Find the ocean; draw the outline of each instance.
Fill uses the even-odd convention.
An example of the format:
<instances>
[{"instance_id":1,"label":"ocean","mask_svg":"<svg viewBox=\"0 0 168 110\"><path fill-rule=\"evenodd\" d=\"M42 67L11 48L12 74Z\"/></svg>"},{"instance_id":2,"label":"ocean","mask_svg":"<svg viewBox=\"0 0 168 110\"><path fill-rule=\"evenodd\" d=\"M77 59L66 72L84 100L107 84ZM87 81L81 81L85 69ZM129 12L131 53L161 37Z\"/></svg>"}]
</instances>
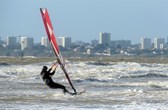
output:
<instances>
[{"instance_id":1,"label":"ocean","mask_svg":"<svg viewBox=\"0 0 168 110\"><path fill-rule=\"evenodd\" d=\"M43 65L51 66L53 62L40 63L25 65L0 65L0 110L91 110L89 109L96 110L168 110L168 64L149 64L143 63L121 62L116 62L105 64L101 64L93 62L71 62L69 61L66 67L73 84L78 92L86 88L86 92L80 95L72 96L68 94L64 95L61 89L51 89L45 85L40 76L41 68L42 70ZM68 90L73 91L70 87L66 78L64 74L60 68L58 68L53 78L54 81L62 84L67 86Z\"/></svg>"}]
</instances>

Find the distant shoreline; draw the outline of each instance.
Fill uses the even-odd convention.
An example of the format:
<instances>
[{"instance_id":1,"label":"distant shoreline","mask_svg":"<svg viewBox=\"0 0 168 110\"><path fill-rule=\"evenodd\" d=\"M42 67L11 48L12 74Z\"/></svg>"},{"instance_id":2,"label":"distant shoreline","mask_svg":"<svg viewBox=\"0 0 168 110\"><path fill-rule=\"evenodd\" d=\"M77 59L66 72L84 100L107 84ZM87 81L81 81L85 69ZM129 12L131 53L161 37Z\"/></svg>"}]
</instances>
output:
<instances>
[{"instance_id":1,"label":"distant shoreline","mask_svg":"<svg viewBox=\"0 0 168 110\"><path fill-rule=\"evenodd\" d=\"M64 58L67 60L76 62L77 61L91 61L107 63L114 62L129 62L146 63L153 63L164 64L168 64L168 58L164 57L166 58L158 57L146 57L130 56L132 57L128 56L112 56L110 57L80 57L68 58ZM11 64L22 65L38 63L47 62L53 62L55 59L55 57L36 57L38 58L32 57L21 58L11 57L0 57L0 64L5 64L3 65Z\"/></svg>"}]
</instances>

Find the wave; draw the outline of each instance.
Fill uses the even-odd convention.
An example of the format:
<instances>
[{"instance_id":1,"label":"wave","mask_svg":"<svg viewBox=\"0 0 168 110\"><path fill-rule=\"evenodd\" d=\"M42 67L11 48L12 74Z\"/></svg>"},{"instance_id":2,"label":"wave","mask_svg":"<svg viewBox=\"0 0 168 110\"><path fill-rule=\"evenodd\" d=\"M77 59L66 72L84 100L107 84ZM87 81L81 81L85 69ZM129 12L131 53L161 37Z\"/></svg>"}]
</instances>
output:
<instances>
[{"instance_id":1,"label":"wave","mask_svg":"<svg viewBox=\"0 0 168 110\"><path fill-rule=\"evenodd\" d=\"M168 81L149 81L148 84L149 86L155 89L162 90L168 90Z\"/></svg>"},{"instance_id":2,"label":"wave","mask_svg":"<svg viewBox=\"0 0 168 110\"><path fill-rule=\"evenodd\" d=\"M0 63L0 66L10 66L10 64L6 63Z\"/></svg>"},{"instance_id":3,"label":"wave","mask_svg":"<svg viewBox=\"0 0 168 110\"><path fill-rule=\"evenodd\" d=\"M161 74L153 73L149 73L141 75L137 75L123 76L119 78L168 78L168 75Z\"/></svg>"},{"instance_id":4,"label":"wave","mask_svg":"<svg viewBox=\"0 0 168 110\"><path fill-rule=\"evenodd\" d=\"M86 64L90 65L101 66L108 66L113 64L102 62L87 62Z\"/></svg>"},{"instance_id":5,"label":"wave","mask_svg":"<svg viewBox=\"0 0 168 110\"><path fill-rule=\"evenodd\" d=\"M90 78L82 80L79 79L74 81L79 83L84 82L109 82L109 80L102 80L93 78Z\"/></svg>"}]
</instances>

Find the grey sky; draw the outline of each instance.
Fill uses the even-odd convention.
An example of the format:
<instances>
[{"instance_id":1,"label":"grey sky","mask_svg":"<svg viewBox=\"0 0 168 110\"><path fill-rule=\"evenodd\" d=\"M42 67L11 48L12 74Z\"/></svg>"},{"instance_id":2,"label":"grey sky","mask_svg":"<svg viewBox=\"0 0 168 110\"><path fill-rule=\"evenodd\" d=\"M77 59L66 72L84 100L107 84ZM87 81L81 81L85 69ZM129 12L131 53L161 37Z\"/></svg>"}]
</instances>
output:
<instances>
[{"instance_id":1,"label":"grey sky","mask_svg":"<svg viewBox=\"0 0 168 110\"><path fill-rule=\"evenodd\" d=\"M44 27L39 9L44 7L48 9L52 24L53 24L54 30L56 36L66 36L71 37L73 41L80 40L87 42L94 39L98 39L99 32L111 32L111 40L122 40L120 39L128 40L132 40L133 43L138 43L141 37L148 37L152 38L157 37L161 37L166 38L168 35L168 0L0 0L0 35L4 40L8 36L18 36L18 35L31 37L35 38L35 42L39 42L41 37L46 35Z\"/></svg>"}]
</instances>

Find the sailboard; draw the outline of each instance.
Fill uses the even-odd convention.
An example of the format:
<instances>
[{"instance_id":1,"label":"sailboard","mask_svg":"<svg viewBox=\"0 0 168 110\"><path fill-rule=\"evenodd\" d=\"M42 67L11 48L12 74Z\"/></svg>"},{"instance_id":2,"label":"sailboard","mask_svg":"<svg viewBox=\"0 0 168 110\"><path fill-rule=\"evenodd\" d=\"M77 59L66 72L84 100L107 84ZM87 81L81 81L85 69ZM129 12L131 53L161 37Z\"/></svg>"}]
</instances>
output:
<instances>
[{"instance_id":1,"label":"sailboard","mask_svg":"<svg viewBox=\"0 0 168 110\"><path fill-rule=\"evenodd\" d=\"M73 93L69 92L70 95L79 95L87 91L84 89L79 91L75 93Z\"/></svg>"},{"instance_id":2,"label":"sailboard","mask_svg":"<svg viewBox=\"0 0 168 110\"><path fill-rule=\"evenodd\" d=\"M66 77L67 78L70 85L74 92L74 94L78 95L79 94L84 92L82 92L78 93L74 87L70 79L66 69L65 68L65 64L60 52L59 47L56 40L56 37L55 37L52 25L48 12L46 8L40 8L40 10L42 17L43 21L48 37L49 40L52 47L54 53L56 57L58 64L59 62L60 67L63 71Z\"/></svg>"}]
</instances>

